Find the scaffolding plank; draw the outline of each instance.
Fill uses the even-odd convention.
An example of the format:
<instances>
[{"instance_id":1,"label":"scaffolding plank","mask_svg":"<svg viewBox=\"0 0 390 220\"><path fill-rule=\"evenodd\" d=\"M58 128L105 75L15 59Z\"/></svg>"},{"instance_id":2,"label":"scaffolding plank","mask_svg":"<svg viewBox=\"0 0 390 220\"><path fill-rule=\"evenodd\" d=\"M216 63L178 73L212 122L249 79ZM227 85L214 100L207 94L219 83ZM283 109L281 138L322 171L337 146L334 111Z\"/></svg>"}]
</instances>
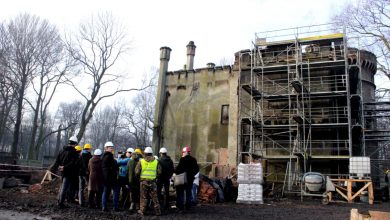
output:
<instances>
[{"instance_id":1,"label":"scaffolding plank","mask_svg":"<svg viewBox=\"0 0 390 220\"><path fill-rule=\"evenodd\" d=\"M379 101L375 102L366 102L362 104L366 105L390 105L390 101Z\"/></svg>"},{"instance_id":2,"label":"scaffolding plank","mask_svg":"<svg viewBox=\"0 0 390 220\"><path fill-rule=\"evenodd\" d=\"M261 122L258 121L253 119L253 118L248 117L244 117L240 119L243 120L241 121L247 124L251 125L255 127L261 127Z\"/></svg>"},{"instance_id":3,"label":"scaffolding plank","mask_svg":"<svg viewBox=\"0 0 390 220\"><path fill-rule=\"evenodd\" d=\"M262 96L261 92L254 87L253 85L249 84L243 84L241 85L243 89L251 95L252 95L252 97L256 100L260 100Z\"/></svg>"}]
</instances>

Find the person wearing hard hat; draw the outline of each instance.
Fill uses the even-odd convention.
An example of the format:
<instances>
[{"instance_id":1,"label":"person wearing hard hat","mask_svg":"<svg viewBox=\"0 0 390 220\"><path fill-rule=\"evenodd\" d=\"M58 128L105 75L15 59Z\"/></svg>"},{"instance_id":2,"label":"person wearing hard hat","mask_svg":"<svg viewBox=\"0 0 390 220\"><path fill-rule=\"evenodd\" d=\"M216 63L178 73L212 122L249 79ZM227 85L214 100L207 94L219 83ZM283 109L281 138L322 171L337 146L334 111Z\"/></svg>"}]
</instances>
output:
<instances>
[{"instance_id":1,"label":"person wearing hard hat","mask_svg":"<svg viewBox=\"0 0 390 220\"><path fill-rule=\"evenodd\" d=\"M78 156L77 165L77 177L74 179L72 179L70 189L68 194L68 198L69 202L78 204L77 197L78 199L79 183L79 177L80 163L80 159L82 148L80 145L78 145L74 147Z\"/></svg>"},{"instance_id":2,"label":"person wearing hard hat","mask_svg":"<svg viewBox=\"0 0 390 220\"><path fill-rule=\"evenodd\" d=\"M88 183L88 207L91 208L100 208L102 195L103 187L103 173L101 156L102 154L102 150L98 149L96 149L92 158L89 160L88 165L89 180Z\"/></svg>"},{"instance_id":3,"label":"person wearing hard hat","mask_svg":"<svg viewBox=\"0 0 390 220\"><path fill-rule=\"evenodd\" d=\"M161 215L160 205L157 194L157 188L156 181L157 177L161 175L161 167L158 162L153 155L153 151L151 147L146 147L144 151L145 157L140 160L136 167L135 172L136 175L140 175L140 191L141 195L140 208L137 213L142 217L144 214L147 207L149 197L153 201L154 205L155 212L157 216Z\"/></svg>"},{"instance_id":4,"label":"person wearing hard hat","mask_svg":"<svg viewBox=\"0 0 390 220\"><path fill-rule=\"evenodd\" d=\"M127 175L128 171L128 167L127 165L131 158L132 153L134 152L134 148L129 148L125 151L127 152L121 156L121 157L117 159L117 161L119 168L119 176L118 181L119 179L119 185L121 192L120 207L127 208L130 201L127 199L129 196L129 183Z\"/></svg>"},{"instance_id":5,"label":"person wearing hard hat","mask_svg":"<svg viewBox=\"0 0 390 220\"><path fill-rule=\"evenodd\" d=\"M56 172L57 170L61 172L62 181L58 197L58 204L59 208L64 208L67 206L64 204L66 195L69 191L73 180L77 179L78 173L78 155L76 151L75 147L78 143L77 137L73 136L69 138L68 143L58 155L56 159L54 164L52 165L50 169L52 172Z\"/></svg>"},{"instance_id":6,"label":"person wearing hard hat","mask_svg":"<svg viewBox=\"0 0 390 220\"><path fill-rule=\"evenodd\" d=\"M164 210L168 210L169 206L169 192L170 180L173 174L174 168L174 164L171 158L167 155L168 151L165 147L164 147L160 149L159 154L160 152L160 157L158 160L162 170L161 169L161 174L157 180L157 192L159 199L161 205ZM164 195L162 195L162 188L164 188Z\"/></svg>"},{"instance_id":7,"label":"person wearing hard hat","mask_svg":"<svg viewBox=\"0 0 390 220\"><path fill-rule=\"evenodd\" d=\"M177 200L176 201L176 207L178 208L178 212L182 212L184 209L189 210L191 206L191 199L193 183L195 178L195 176L199 171L199 167L195 158L190 155L191 150L189 146L187 146L182 149L182 157L181 157L177 166L175 170L175 175L181 174L185 172L187 177L187 183L176 187ZM185 197L184 199L184 195L185 193ZM184 203L185 200L185 205Z\"/></svg>"},{"instance_id":8,"label":"person wearing hard hat","mask_svg":"<svg viewBox=\"0 0 390 220\"><path fill-rule=\"evenodd\" d=\"M104 183L102 199L102 210L104 211L108 211L107 206L108 199L110 195L111 191L113 191L113 195L114 211L119 211L118 203L119 197L118 173L119 169L118 165L115 159L114 158L113 151L114 153L114 147L113 143L109 141L105 143L104 148L105 151L102 158L102 167L103 171Z\"/></svg>"},{"instance_id":9,"label":"person wearing hard hat","mask_svg":"<svg viewBox=\"0 0 390 220\"><path fill-rule=\"evenodd\" d=\"M132 152L131 161L130 159L127 165L128 169L127 170L127 175L129 183L130 188L131 202L129 210L131 214L132 213L139 209L140 199L140 183L139 176L135 174L135 170L136 166L139 162L139 160L143 158L142 153L142 151L138 148L137 147L133 153Z\"/></svg>"},{"instance_id":10,"label":"person wearing hard hat","mask_svg":"<svg viewBox=\"0 0 390 220\"><path fill-rule=\"evenodd\" d=\"M90 144L88 143L86 144L85 144L80 156L79 165L80 169L79 170L79 188L78 192L79 202L80 206L85 206L84 201L84 190L87 185L89 178L88 165L89 161L92 157L91 152L90 152L92 148Z\"/></svg>"}]
</instances>

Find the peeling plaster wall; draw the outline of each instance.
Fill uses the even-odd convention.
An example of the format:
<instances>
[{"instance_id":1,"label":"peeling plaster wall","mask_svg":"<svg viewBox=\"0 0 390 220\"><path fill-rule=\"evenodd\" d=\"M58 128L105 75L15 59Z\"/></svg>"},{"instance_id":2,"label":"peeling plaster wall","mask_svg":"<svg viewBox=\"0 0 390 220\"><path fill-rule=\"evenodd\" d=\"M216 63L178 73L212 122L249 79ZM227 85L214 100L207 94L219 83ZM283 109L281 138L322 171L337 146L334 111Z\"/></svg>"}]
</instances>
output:
<instances>
[{"instance_id":1,"label":"peeling plaster wall","mask_svg":"<svg viewBox=\"0 0 390 220\"><path fill-rule=\"evenodd\" d=\"M235 166L237 159L237 118L238 98L237 94L238 76L238 72L232 72L230 65L225 67L205 68L192 71L179 71L167 73L166 89L170 94L165 111L162 146L166 147L170 156L177 162L181 155L181 149L188 145L191 147L192 155L196 157L199 163L210 162L225 165L229 164ZM221 115L222 105L229 105L229 124L221 124Z\"/></svg>"}]
</instances>

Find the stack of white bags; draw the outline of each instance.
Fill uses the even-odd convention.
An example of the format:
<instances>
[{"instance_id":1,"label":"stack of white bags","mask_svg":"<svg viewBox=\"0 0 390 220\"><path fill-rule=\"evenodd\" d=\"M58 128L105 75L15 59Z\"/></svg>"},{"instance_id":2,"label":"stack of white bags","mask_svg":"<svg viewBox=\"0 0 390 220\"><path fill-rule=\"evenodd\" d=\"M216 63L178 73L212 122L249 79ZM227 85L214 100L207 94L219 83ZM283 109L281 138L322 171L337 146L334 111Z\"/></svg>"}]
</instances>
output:
<instances>
[{"instance_id":1,"label":"stack of white bags","mask_svg":"<svg viewBox=\"0 0 390 220\"><path fill-rule=\"evenodd\" d=\"M246 164L240 163L238 166L238 178L237 180L239 184L238 191L237 203L259 204L263 204L263 169L261 163L251 164Z\"/></svg>"}]
</instances>

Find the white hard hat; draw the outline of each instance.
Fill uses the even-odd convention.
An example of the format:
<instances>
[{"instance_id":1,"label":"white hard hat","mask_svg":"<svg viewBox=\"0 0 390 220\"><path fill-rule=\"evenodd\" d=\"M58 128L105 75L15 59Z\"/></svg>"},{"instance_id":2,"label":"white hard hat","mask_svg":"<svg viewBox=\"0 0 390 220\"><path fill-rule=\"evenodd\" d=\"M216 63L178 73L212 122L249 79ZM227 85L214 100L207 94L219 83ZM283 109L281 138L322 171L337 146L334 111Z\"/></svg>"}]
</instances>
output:
<instances>
[{"instance_id":1,"label":"white hard hat","mask_svg":"<svg viewBox=\"0 0 390 220\"><path fill-rule=\"evenodd\" d=\"M72 143L75 144L73 143L77 144L78 142L77 137L75 136L71 136L69 139L69 143L72 144Z\"/></svg>"},{"instance_id":2,"label":"white hard hat","mask_svg":"<svg viewBox=\"0 0 390 220\"><path fill-rule=\"evenodd\" d=\"M153 151L151 147L146 147L144 151L144 153L149 153L153 154Z\"/></svg>"},{"instance_id":3,"label":"white hard hat","mask_svg":"<svg viewBox=\"0 0 390 220\"><path fill-rule=\"evenodd\" d=\"M97 149L94 151L94 155L100 156L102 154L102 150L101 149Z\"/></svg>"},{"instance_id":4,"label":"white hard hat","mask_svg":"<svg viewBox=\"0 0 390 220\"><path fill-rule=\"evenodd\" d=\"M160 149L159 153L167 153L167 149L164 147Z\"/></svg>"},{"instance_id":5,"label":"white hard hat","mask_svg":"<svg viewBox=\"0 0 390 220\"><path fill-rule=\"evenodd\" d=\"M128 152L133 153L134 151L134 149L133 148L129 148L125 151Z\"/></svg>"},{"instance_id":6,"label":"white hard hat","mask_svg":"<svg viewBox=\"0 0 390 220\"><path fill-rule=\"evenodd\" d=\"M109 141L105 143L104 147L114 147L113 143L110 141Z\"/></svg>"}]
</instances>

